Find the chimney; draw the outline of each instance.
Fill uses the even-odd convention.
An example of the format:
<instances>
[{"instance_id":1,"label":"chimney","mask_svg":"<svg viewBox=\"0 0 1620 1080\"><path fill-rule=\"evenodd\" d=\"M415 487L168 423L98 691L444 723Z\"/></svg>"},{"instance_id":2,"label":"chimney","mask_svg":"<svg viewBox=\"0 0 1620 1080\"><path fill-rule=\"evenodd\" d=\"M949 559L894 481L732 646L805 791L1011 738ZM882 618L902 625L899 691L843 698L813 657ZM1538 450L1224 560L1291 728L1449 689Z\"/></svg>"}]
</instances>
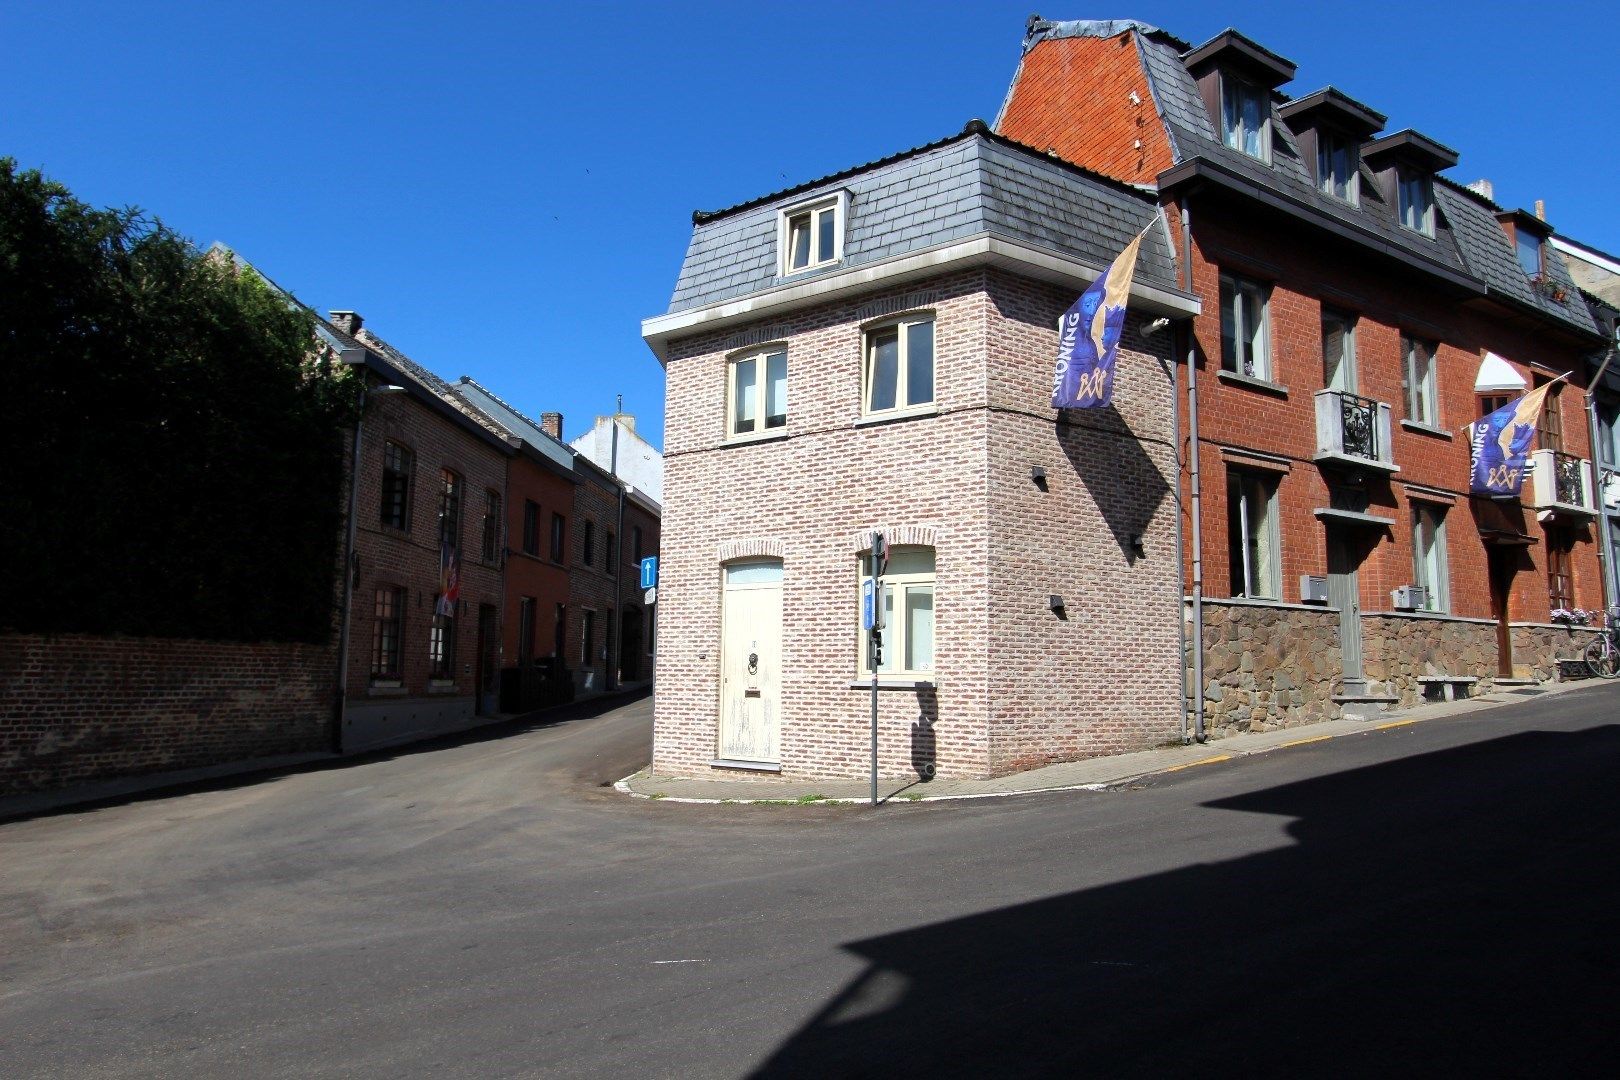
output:
<instances>
[{"instance_id":1,"label":"chimney","mask_svg":"<svg viewBox=\"0 0 1620 1080\"><path fill-rule=\"evenodd\" d=\"M1489 200L1494 201L1494 185L1490 180L1482 178L1468 185L1467 188Z\"/></svg>"},{"instance_id":2,"label":"chimney","mask_svg":"<svg viewBox=\"0 0 1620 1080\"><path fill-rule=\"evenodd\" d=\"M562 431L563 417L560 412L542 412L540 420L540 425L543 431L558 440L562 441Z\"/></svg>"},{"instance_id":3,"label":"chimney","mask_svg":"<svg viewBox=\"0 0 1620 1080\"><path fill-rule=\"evenodd\" d=\"M1545 212L1545 201L1539 199L1535 201L1534 207L1535 215L1538 220L1545 221L1546 217Z\"/></svg>"},{"instance_id":4,"label":"chimney","mask_svg":"<svg viewBox=\"0 0 1620 1080\"><path fill-rule=\"evenodd\" d=\"M353 311L334 310L329 312L330 322L342 332L352 337L359 332L363 324L363 319L359 314Z\"/></svg>"}]
</instances>

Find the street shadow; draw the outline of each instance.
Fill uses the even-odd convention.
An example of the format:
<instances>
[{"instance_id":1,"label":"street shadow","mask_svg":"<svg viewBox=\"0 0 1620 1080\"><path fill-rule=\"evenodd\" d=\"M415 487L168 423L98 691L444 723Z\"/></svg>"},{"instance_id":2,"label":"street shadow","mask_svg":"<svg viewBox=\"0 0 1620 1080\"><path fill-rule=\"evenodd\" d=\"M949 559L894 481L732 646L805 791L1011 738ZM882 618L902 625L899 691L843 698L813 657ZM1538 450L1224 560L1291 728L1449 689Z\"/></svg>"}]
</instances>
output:
<instances>
[{"instance_id":1,"label":"street shadow","mask_svg":"<svg viewBox=\"0 0 1620 1080\"><path fill-rule=\"evenodd\" d=\"M231 791L296 775L337 770L514 737L529 732L587 721L653 695L650 685L558 705L459 731L416 741L344 755L334 754L291 765L281 765L202 779L165 781L160 774L150 777L139 774L113 778L94 786L144 785L101 797L82 797L83 792L70 789L23 794L0 799L0 823L97 811L113 807L204 792Z\"/></svg>"},{"instance_id":2,"label":"street shadow","mask_svg":"<svg viewBox=\"0 0 1620 1080\"><path fill-rule=\"evenodd\" d=\"M1224 810L1291 817L1288 846L1219 863L1198 865L847 944L869 966L755 1072L761 1077L1144 1075L1592 1075L1620 1049L1620 1030L1610 1009L1620 994L1620 949L1613 921L1620 890L1613 825L1620 810L1620 726L1569 733L1527 733L1282 786L1206 804Z\"/></svg>"},{"instance_id":3,"label":"street shadow","mask_svg":"<svg viewBox=\"0 0 1620 1080\"><path fill-rule=\"evenodd\" d=\"M937 694L931 687L918 690L918 715L911 725L911 763L920 783L927 783L934 778L937 766L937 749L935 726L939 716Z\"/></svg>"}]
</instances>

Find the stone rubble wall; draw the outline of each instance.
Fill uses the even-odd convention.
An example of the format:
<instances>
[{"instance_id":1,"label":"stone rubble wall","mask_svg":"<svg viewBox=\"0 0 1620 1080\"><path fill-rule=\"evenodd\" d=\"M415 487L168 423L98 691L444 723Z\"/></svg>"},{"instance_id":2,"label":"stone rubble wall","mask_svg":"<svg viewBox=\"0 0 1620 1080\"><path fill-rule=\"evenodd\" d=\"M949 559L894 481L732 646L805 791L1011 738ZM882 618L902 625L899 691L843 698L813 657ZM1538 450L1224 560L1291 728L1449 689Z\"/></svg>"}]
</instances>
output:
<instances>
[{"instance_id":1,"label":"stone rubble wall","mask_svg":"<svg viewBox=\"0 0 1620 1080\"><path fill-rule=\"evenodd\" d=\"M1342 671L1337 612L1321 612L1266 605L1240 605L1204 601L1204 688L1206 731L1211 737L1272 730L1338 718L1341 709L1332 699L1339 688Z\"/></svg>"}]
</instances>

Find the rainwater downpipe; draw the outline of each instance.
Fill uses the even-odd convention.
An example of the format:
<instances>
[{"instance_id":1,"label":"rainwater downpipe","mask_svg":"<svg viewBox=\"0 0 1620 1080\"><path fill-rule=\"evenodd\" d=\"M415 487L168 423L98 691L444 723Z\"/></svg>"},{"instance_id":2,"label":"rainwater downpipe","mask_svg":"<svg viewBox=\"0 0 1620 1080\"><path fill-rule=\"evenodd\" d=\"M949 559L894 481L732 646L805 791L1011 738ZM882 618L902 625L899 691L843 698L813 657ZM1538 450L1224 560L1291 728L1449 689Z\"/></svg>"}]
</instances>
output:
<instances>
[{"instance_id":1,"label":"rainwater downpipe","mask_svg":"<svg viewBox=\"0 0 1620 1080\"><path fill-rule=\"evenodd\" d=\"M1200 456L1198 415L1197 376L1194 324L1190 319L1186 321L1187 335L1189 474L1191 513L1193 648L1192 652L1193 666L1194 738L1199 744L1207 741L1204 682L1203 610L1203 573L1201 517ZM1182 231L1184 290L1190 295L1194 292L1190 216L1190 197L1184 195L1179 203Z\"/></svg>"},{"instance_id":2,"label":"rainwater downpipe","mask_svg":"<svg viewBox=\"0 0 1620 1080\"><path fill-rule=\"evenodd\" d=\"M1591 471L1594 489L1593 493L1599 516L1598 552L1603 589L1603 600L1606 626L1610 621L1609 613L1620 600L1616 595L1615 571L1611 551L1612 535L1606 496L1606 486L1600 448L1596 392L1608 367L1615 356L1618 344L1613 339L1604 355L1602 363L1587 389L1586 404L1591 452Z\"/></svg>"},{"instance_id":3,"label":"rainwater downpipe","mask_svg":"<svg viewBox=\"0 0 1620 1080\"><path fill-rule=\"evenodd\" d=\"M617 490L617 520L613 555L614 597L613 623L610 627L614 644L610 670L614 690L621 686L623 642L623 578L624 522L626 495L625 484L617 475L620 417L622 413L622 394L616 396L616 410L612 419L610 468Z\"/></svg>"},{"instance_id":4,"label":"rainwater downpipe","mask_svg":"<svg viewBox=\"0 0 1620 1080\"><path fill-rule=\"evenodd\" d=\"M1187 623L1184 598L1187 591L1187 575L1185 559L1186 544L1182 519L1185 507L1185 488L1183 477L1180 407L1182 393L1180 368L1173 357L1179 343L1179 334L1172 333L1169 347L1172 382L1172 442L1175 460L1175 552L1177 579L1175 614L1178 630L1178 673L1180 677L1180 700L1178 710L1180 742L1185 745L1191 742L1188 718L1189 692Z\"/></svg>"}]
</instances>

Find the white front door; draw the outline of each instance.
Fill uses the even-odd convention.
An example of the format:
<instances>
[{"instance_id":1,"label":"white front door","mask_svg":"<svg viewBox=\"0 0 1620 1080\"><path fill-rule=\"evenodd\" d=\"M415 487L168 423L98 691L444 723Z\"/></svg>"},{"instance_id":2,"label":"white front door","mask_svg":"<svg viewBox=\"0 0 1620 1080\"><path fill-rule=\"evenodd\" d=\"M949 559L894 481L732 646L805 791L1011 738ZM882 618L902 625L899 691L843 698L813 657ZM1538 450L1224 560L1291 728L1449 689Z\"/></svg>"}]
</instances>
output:
<instances>
[{"instance_id":1,"label":"white front door","mask_svg":"<svg viewBox=\"0 0 1620 1080\"><path fill-rule=\"evenodd\" d=\"M782 563L774 559L733 563L724 567L719 734L719 756L724 760L776 765L780 763L779 730Z\"/></svg>"}]
</instances>

